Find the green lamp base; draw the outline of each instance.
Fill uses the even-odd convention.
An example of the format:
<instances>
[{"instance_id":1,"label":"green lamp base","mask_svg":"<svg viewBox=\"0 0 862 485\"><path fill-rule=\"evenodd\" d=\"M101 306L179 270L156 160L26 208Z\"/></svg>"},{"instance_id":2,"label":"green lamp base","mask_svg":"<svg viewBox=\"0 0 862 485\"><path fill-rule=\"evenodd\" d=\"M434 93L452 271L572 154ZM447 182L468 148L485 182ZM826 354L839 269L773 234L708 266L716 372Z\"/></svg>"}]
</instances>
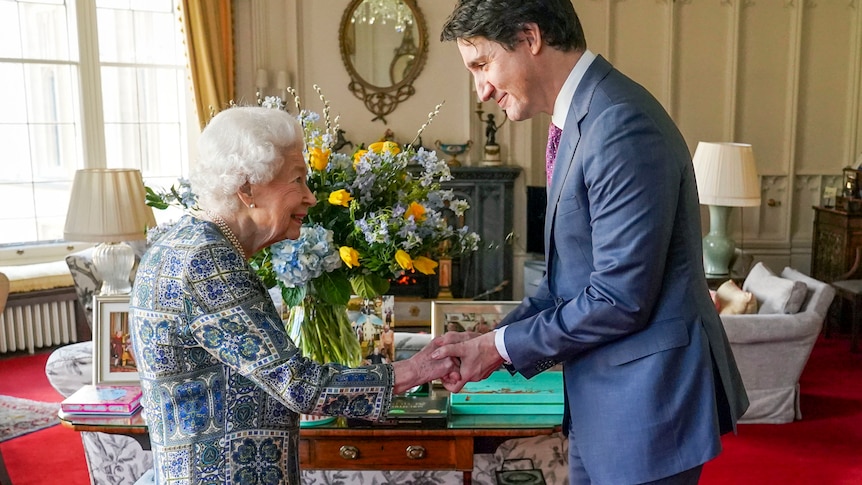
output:
<instances>
[{"instance_id":1,"label":"green lamp base","mask_svg":"<svg viewBox=\"0 0 862 485\"><path fill-rule=\"evenodd\" d=\"M703 259L704 269L707 276L721 276L730 275L730 267L735 254L735 242L727 236L726 226L731 207L710 205L709 209L710 217L710 231L703 239Z\"/></svg>"}]
</instances>

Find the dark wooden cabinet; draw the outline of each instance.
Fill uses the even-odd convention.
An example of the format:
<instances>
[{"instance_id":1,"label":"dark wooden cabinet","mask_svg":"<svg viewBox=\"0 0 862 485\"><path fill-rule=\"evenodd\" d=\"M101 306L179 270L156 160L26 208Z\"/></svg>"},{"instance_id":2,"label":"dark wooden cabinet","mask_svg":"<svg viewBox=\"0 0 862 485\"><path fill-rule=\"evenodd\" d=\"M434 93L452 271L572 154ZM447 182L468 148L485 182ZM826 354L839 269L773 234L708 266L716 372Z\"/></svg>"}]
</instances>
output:
<instances>
[{"instance_id":1,"label":"dark wooden cabinet","mask_svg":"<svg viewBox=\"0 0 862 485\"><path fill-rule=\"evenodd\" d=\"M814 206L815 214L813 232L811 267L811 276L825 282L831 282L850 269L854 261L856 248L862 246L862 213L851 213L843 210Z\"/></svg>"},{"instance_id":2,"label":"dark wooden cabinet","mask_svg":"<svg viewBox=\"0 0 862 485\"><path fill-rule=\"evenodd\" d=\"M513 230L514 194L514 182L521 172L521 168L516 166L500 166L496 167L451 167L453 179L443 184L445 188L453 190L456 197L466 199L471 206L461 222L481 237L480 248L475 254L453 261L452 293L456 297L470 298L485 294L484 299L511 300L513 293L512 285L513 271L513 250L509 236Z\"/></svg>"}]
</instances>

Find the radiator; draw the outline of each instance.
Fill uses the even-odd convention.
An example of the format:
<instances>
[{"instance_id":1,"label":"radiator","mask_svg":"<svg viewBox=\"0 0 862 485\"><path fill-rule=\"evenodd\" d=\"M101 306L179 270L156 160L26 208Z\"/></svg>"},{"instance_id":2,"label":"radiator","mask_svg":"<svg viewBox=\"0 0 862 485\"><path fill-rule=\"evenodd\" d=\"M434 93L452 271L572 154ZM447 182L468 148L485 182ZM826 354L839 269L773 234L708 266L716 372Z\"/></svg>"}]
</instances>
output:
<instances>
[{"instance_id":1,"label":"radiator","mask_svg":"<svg viewBox=\"0 0 862 485\"><path fill-rule=\"evenodd\" d=\"M10 294L5 310L0 316L0 353L14 352L26 350L32 354L37 348L50 347L77 342L77 320L79 316L76 310L74 290L60 289Z\"/></svg>"}]
</instances>

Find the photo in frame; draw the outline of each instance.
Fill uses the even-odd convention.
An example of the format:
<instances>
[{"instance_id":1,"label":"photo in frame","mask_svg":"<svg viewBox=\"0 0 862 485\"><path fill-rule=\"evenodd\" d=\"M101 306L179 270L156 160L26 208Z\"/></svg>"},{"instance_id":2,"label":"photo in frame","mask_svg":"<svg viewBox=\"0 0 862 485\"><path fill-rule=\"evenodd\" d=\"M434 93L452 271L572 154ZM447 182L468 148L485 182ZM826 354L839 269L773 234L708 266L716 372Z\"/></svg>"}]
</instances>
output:
<instances>
[{"instance_id":1,"label":"photo in frame","mask_svg":"<svg viewBox=\"0 0 862 485\"><path fill-rule=\"evenodd\" d=\"M486 333L494 329L502 318L519 305L520 301L468 301L434 300L431 308L432 330L432 336L438 337L449 331L469 331L479 333Z\"/></svg>"},{"instance_id":2,"label":"photo in frame","mask_svg":"<svg viewBox=\"0 0 862 485\"><path fill-rule=\"evenodd\" d=\"M130 339L129 316L129 295L94 295L93 311L93 384L139 384L140 381Z\"/></svg>"},{"instance_id":3,"label":"photo in frame","mask_svg":"<svg viewBox=\"0 0 862 485\"><path fill-rule=\"evenodd\" d=\"M393 295L384 295L369 299L364 299L354 295L348 303L348 317L359 341L363 358L362 364L392 363L395 359L394 332L396 322L395 315L395 299Z\"/></svg>"}]
</instances>

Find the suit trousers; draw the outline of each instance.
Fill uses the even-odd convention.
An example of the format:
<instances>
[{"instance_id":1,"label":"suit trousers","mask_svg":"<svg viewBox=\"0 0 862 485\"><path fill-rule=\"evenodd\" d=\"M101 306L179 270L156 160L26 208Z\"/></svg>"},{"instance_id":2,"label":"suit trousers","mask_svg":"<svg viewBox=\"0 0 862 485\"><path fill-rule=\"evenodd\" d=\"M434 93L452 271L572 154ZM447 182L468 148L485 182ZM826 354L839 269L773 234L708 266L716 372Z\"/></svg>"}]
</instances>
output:
<instances>
[{"instance_id":1,"label":"suit trousers","mask_svg":"<svg viewBox=\"0 0 862 485\"><path fill-rule=\"evenodd\" d=\"M570 485L591 485L592 482L583 465L579 452L570 434L568 450L569 448L569 481ZM699 481L703 466L703 464L671 476L648 482L638 485L696 485Z\"/></svg>"}]
</instances>

